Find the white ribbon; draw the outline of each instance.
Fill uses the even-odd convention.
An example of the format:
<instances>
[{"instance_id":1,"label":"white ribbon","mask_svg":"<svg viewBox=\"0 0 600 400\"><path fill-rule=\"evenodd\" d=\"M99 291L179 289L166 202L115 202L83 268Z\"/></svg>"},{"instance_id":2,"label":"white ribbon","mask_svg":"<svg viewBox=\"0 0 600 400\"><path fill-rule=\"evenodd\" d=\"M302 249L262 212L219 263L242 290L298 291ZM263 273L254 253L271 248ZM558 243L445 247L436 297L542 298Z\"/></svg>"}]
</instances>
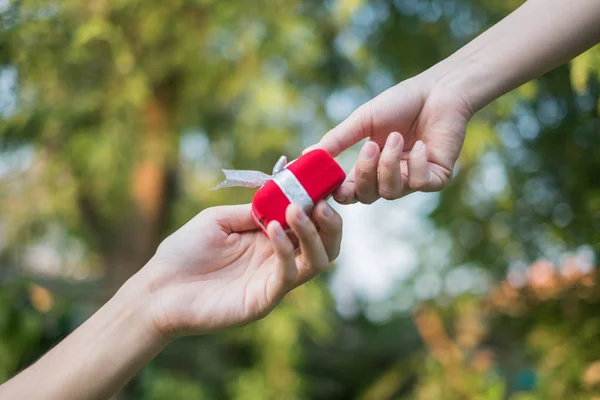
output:
<instances>
[{"instance_id":1,"label":"white ribbon","mask_svg":"<svg viewBox=\"0 0 600 400\"><path fill-rule=\"evenodd\" d=\"M272 176L259 171L249 170L229 170L223 169L226 179L211 190L216 190L228 187L247 187L252 188L262 186L272 179L280 188L289 201L299 205L308 215L312 210L314 203L306 190L294 174L290 170L286 169L287 164L287 158L282 155L274 166Z\"/></svg>"}]
</instances>

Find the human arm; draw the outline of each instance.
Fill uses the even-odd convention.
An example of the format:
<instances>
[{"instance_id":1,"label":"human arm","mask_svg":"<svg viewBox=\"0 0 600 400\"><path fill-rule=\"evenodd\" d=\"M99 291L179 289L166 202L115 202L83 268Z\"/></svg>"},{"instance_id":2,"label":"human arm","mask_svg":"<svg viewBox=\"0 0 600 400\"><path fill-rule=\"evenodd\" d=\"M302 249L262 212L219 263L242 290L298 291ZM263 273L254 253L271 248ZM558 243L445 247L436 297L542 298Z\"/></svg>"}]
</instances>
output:
<instances>
[{"instance_id":1,"label":"human arm","mask_svg":"<svg viewBox=\"0 0 600 400\"><path fill-rule=\"evenodd\" d=\"M501 95L562 64L600 41L600 1L529 0L514 12L446 59L420 74L393 87L360 107L339 125L327 133L317 145L336 156L362 139L371 138L363 146L353 169L334 197L340 203L364 202L370 204L379 198L396 199L415 191L437 191L443 189L449 182L463 143L466 126L473 114Z\"/></svg>"},{"instance_id":2,"label":"human arm","mask_svg":"<svg viewBox=\"0 0 600 400\"><path fill-rule=\"evenodd\" d=\"M295 205L288 207L286 218L301 245L297 252L278 222L272 222L268 228L269 239L256 229L250 215L250 205L213 208L201 213L164 241L148 264L127 282L110 301L79 328L34 364L0 387L0 399L105 399L115 393L172 340L183 335L211 333L247 323L265 316L286 293L321 272L338 255L341 238L341 218L324 202L320 202L313 213L315 224Z\"/></svg>"}]
</instances>

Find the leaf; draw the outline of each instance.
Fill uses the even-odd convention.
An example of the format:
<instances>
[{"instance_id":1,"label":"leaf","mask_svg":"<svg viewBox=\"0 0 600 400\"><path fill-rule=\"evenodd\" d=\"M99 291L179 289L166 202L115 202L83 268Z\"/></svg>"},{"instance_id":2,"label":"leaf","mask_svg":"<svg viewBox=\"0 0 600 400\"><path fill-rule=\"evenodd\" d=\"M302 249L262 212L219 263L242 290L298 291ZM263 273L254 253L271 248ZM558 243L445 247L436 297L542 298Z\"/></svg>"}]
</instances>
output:
<instances>
[{"instance_id":1,"label":"leaf","mask_svg":"<svg viewBox=\"0 0 600 400\"><path fill-rule=\"evenodd\" d=\"M593 65L592 60L592 53L595 49L590 49L572 60L570 63L570 76L573 89L580 94L585 94L587 91L587 86L592 70Z\"/></svg>"}]
</instances>

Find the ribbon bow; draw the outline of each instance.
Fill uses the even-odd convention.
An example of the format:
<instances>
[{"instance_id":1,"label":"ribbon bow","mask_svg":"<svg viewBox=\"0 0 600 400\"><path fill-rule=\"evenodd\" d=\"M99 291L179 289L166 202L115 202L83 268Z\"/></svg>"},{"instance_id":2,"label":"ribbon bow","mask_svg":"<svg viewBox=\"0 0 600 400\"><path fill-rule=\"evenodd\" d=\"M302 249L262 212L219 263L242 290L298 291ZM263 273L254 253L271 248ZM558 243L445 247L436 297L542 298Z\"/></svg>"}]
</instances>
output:
<instances>
[{"instance_id":1,"label":"ribbon bow","mask_svg":"<svg viewBox=\"0 0 600 400\"><path fill-rule=\"evenodd\" d=\"M288 163L287 162L287 156L281 156L273 168L272 176L260 171L250 170L230 170L224 169L222 170L226 178L225 180L217 185L211 190L216 190L228 187L247 187L251 188L263 186L276 175L283 171Z\"/></svg>"},{"instance_id":2,"label":"ribbon bow","mask_svg":"<svg viewBox=\"0 0 600 400\"><path fill-rule=\"evenodd\" d=\"M227 187L239 187L239 186L252 188L262 186L272 179L290 202L297 204L309 215L314 206L314 202L302 184L290 170L285 167L288 165L287 158L282 155L274 166L272 176L259 171L249 170L227 170L223 169L226 179L211 190L215 190Z\"/></svg>"}]
</instances>

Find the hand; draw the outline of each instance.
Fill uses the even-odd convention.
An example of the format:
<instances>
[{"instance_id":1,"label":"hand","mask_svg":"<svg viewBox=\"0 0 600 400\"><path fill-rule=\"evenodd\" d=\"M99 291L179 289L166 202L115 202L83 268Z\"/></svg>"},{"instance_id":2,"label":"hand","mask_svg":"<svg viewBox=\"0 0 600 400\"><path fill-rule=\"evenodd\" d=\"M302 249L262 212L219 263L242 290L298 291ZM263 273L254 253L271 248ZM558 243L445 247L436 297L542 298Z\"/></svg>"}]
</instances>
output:
<instances>
[{"instance_id":1,"label":"hand","mask_svg":"<svg viewBox=\"0 0 600 400\"><path fill-rule=\"evenodd\" d=\"M348 204L358 202L369 204L382 197L389 200L400 198L415 191L438 191L445 187L451 178L454 165L459 155L464 139L466 125L472 114L472 108L457 92L445 87L433 86L433 79L421 75L394 86L359 108L338 126L327 133L318 144L310 148L323 148L335 157L364 138L369 138L362 147L354 167L343 184L333 195L337 202Z\"/></svg>"},{"instance_id":2,"label":"hand","mask_svg":"<svg viewBox=\"0 0 600 400\"><path fill-rule=\"evenodd\" d=\"M170 339L181 335L212 332L239 325L264 317L288 291L309 280L325 269L339 254L342 222L340 216L323 200L315 208L313 213L318 229L297 205L289 205L286 214L287 222L299 240L299 250L295 251L294 247L278 222L271 222L268 227L268 238L256 228L250 214L250 205L217 207L205 210L165 240L159 247L154 257L142 271L146 279L151 301L153 323L159 332Z\"/></svg>"}]
</instances>

